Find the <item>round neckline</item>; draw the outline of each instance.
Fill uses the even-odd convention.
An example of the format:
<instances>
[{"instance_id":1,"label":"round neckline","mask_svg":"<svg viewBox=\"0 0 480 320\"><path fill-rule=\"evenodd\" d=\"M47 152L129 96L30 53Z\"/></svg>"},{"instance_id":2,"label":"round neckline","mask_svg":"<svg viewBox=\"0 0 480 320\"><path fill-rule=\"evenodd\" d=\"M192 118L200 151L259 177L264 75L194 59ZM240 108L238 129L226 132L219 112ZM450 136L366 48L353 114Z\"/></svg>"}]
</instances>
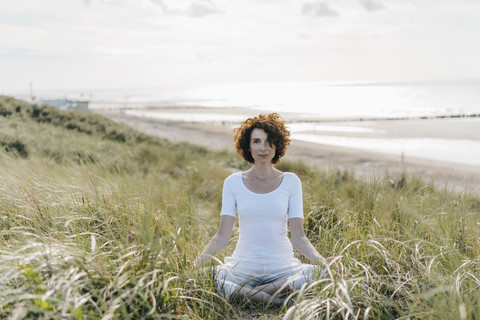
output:
<instances>
[{"instance_id":1,"label":"round neckline","mask_svg":"<svg viewBox=\"0 0 480 320\"><path fill-rule=\"evenodd\" d=\"M285 180L286 172L284 172L282 176L282 180L278 187L271 191L266 193L258 193L251 190L245 185L243 178L243 172L239 172L240 177L242 186L249 192L255 195L267 195L275 192L280 189L283 185Z\"/></svg>"}]
</instances>

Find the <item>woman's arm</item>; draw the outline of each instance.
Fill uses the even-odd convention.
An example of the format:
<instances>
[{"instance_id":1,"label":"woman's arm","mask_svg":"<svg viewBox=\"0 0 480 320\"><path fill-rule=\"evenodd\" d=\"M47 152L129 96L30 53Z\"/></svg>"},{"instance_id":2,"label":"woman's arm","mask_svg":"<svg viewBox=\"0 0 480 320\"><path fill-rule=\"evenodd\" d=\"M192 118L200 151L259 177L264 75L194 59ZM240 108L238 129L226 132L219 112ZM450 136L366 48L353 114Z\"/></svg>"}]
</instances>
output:
<instances>
[{"instance_id":1,"label":"woman's arm","mask_svg":"<svg viewBox=\"0 0 480 320\"><path fill-rule=\"evenodd\" d=\"M304 219L300 218L289 218L289 225L292 245L302 254L314 263L325 267L329 263L330 259L323 258L313 246L310 241L306 236L304 231L303 222Z\"/></svg>"},{"instance_id":2,"label":"woman's arm","mask_svg":"<svg viewBox=\"0 0 480 320\"><path fill-rule=\"evenodd\" d=\"M218 229L216 233L212 238L202 253L198 257L196 261L196 266L200 267L210 260L212 256L216 255L218 253L226 247L230 240L233 227L235 221L235 217L226 215L222 215L220 218L220 221Z\"/></svg>"}]
</instances>

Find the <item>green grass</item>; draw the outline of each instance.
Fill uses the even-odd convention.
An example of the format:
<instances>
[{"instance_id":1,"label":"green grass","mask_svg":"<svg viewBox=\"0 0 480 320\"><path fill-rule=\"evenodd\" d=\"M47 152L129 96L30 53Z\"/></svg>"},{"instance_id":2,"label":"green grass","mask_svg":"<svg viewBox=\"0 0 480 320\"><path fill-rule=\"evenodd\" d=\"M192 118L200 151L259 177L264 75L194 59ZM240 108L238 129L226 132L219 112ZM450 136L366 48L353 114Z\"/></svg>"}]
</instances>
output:
<instances>
[{"instance_id":1,"label":"green grass","mask_svg":"<svg viewBox=\"0 0 480 320\"><path fill-rule=\"evenodd\" d=\"M59 319L173 318L196 319L232 318L287 319L396 319L480 319L480 198L467 193L455 193L447 189L436 189L418 180L407 180L403 177L377 177L370 181L355 180L351 173L334 170L321 171L298 162L281 161L278 168L297 173L303 182L306 232L314 245L324 256L343 254L346 258L330 270L330 275L291 295L282 308L239 301L225 302L215 291L211 275L193 270L193 261L216 230L219 217L223 179L233 171L244 169L246 165L232 152L216 152L188 144L175 144L143 134L94 114L63 112L54 108L31 105L8 97L0 97L0 318ZM221 257L230 254L235 246L233 240Z\"/></svg>"}]
</instances>

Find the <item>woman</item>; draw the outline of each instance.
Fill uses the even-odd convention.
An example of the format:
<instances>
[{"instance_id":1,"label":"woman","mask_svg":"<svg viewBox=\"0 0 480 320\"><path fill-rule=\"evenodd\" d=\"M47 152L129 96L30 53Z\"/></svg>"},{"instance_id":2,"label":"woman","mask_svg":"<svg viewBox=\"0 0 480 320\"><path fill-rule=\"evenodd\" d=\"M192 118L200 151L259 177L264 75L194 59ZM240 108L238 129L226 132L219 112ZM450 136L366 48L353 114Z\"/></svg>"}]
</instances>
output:
<instances>
[{"instance_id":1,"label":"woman","mask_svg":"<svg viewBox=\"0 0 480 320\"><path fill-rule=\"evenodd\" d=\"M232 257L225 258L225 263L217 268L216 285L227 299L234 295L251 298L272 303L282 303L283 299L274 296L289 288L294 290L300 288L303 283L310 282L314 272L320 272L321 276L325 276L325 270L331 259L324 259L305 236L303 225L303 210L301 182L295 174L281 171L273 167L284 154L290 142L290 133L285 126L285 121L276 113L246 119L235 131L235 142L238 153L248 162L254 164L249 170L232 174L224 182L220 222L217 232L197 259L197 265L202 266L213 256L219 253L229 242L237 212L239 217L239 239ZM302 264L293 254L293 246L316 265ZM292 241L288 240L287 218Z\"/></svg>"}]
</instances>

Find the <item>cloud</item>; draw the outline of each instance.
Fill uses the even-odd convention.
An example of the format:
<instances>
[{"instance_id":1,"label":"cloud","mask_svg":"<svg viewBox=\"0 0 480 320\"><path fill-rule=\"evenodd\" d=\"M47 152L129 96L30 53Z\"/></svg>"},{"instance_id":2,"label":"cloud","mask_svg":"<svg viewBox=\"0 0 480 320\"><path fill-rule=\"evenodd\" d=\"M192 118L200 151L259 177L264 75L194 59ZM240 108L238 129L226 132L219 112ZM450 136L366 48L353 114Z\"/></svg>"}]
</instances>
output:
<instances>
[{"instance_id":1,"label":"cloud","mask_svg":"<svg viewBox=\"0 0 480 320\"><path fill-rule=\"evenodd\" d=\"M334 17L339 16L339 13L331 8L327 3L321 2L308 2L303 5L302 10L302 14L306 16L323 17L329 17L327 16Z\"/></svg>"},{"instance_id":2,"label":"cloud","mask_svg":"<svg viewBox=\"0 0 480 320\"><path fill-rule=\"evenodd\" d=\"M187 14L192 17L200 17L207 16L213 14L219 13L220 11L212 4L214 3L210 4L207 2L199 2L195 3L192 3Z\"/></svg>"},{"instance_id":3,"label":"cloud","mask_svg":"<svg viewBox=\"0 0 480 320\"><path fill-rule=\"evenodd\" d=\"M210 63L212 62L212 60L209 56L202 54L198 54L197 53L196 58L199 60Z\"/></svg>"},{"instance_id":4,"label":"cloud","mask_svg":"<svg viewBox=\"0 0 480 320\"><path fill-rule=\"evenodd\" d=\"M122 0L97 0L97 2L111 4L116 4L122 2ZM83 0L84 4L87 5L92 5L92 0Z\"/></svg>"},{"instance_id":5,"label":"cloud","mask_svg":"<svg viewBox=\"0 0 480 320\"><path fill-rule=\"evenodd\" d=\"M159 6L163 9L164 12L167 12L168 10L167 6L164 4L163 0L151 0L151 2Z\"/></svg>"},{"instance_id":6,"label":"cloud","mask_svg":"<svg viewBox=\"0 0 480 320\"><path fill-rule=\"evenodd\" d=\"M83 0L84 5L87 6L97 6L101 4L114 5L118 6L119 5L124 5L126 2L126 0Z\"/></svg>"},{"instance_id":7,"label":"cloud","mask_svg":"<svg viewBox=\"0 0 480 320\"><path fill-rule=\"evenodd\" d=\"M376 11L384 9L384 6L374 0L359 0L360 2L367 11Z\"/></svg>"},{"instance_id":8,"label":"cloud","mask_svg":"<svg viewBox=\"0 0 480 320\"><path fill-rule=\"evenodd\" d=\"M153 3L161 7L164 13L168 15L172 15L187 16L195 18L199 17L203 17L215 14L221 13L221 10L217 7L213 1L209 0L180 1L156 0L149 0Z\"/></svg>"}]
</instances>

